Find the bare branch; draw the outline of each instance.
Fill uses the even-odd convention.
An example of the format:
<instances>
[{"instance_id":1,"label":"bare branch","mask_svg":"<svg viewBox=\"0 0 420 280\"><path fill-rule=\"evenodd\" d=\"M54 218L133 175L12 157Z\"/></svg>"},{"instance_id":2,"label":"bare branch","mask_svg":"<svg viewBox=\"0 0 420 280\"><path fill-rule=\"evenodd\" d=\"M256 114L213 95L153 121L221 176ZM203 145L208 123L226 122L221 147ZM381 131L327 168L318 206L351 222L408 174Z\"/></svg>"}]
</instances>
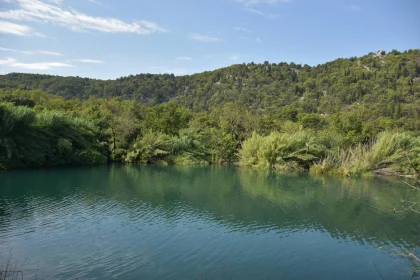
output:
<instances>
[{"instance_id":1,"label":"bare branch","mask_svg":"<svg viewBox=\"0 0 420 280\"><path fill-rule=\"evenodd\" d=\"M401 247L403 250L407 252L408 256L412 257L418 261L419 262L420 262L420 258L415 255L411 252L403 247Z\"/></svg>"},{"instance_id":2,"label":"bare branch","mask_svg":"<svg viewBox=\"0 0 420 280\"><path fill-rule=\"evenodd\" d=\"M420 191L420 188L414 186L404 181L401 180L399 181L407 185L416 190Z\"/></svg>"}]
</instances>

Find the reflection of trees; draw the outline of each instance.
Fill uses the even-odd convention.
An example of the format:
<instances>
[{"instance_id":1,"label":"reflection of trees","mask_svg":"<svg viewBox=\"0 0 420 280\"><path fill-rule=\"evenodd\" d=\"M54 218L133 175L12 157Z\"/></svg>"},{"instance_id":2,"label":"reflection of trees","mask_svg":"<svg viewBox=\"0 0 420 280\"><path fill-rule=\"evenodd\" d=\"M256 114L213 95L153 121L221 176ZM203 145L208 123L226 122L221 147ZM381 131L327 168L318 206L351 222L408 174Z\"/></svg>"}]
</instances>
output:
<instances>
[{"instance_id":1,"label":"reflection of trees","mask_svg":"<svg viewBox=\"0 0 420 280\"><path fill-rule=\"evenodd\" d=\"M408 247L417 245L420 226L418 214L407 211L393 214L392 209L398 207L401 198L406 198L408 194L407 189L393 181L377 179L339 179L335 177L311 177L305 174L281 174L245 168L208 166L179 166L114 165L92 168L57 169L57 170L26 172L24 176L19 176L19 171L0 174L3 187L0 190L0 195L20 197L14 207L20 209L19 215L31 215L28 197L34 197L47 203L53 203L61 200L68 196L73 196L78 207L92 207L104 201L111 201L132 215L138 215L138 206L145 203L150 207L154 207L163 218L171 221L186 211L196 211L228 227L244 231L251 231L267 228L282 232L303 229L325 231L335 238L356 240L361 243L370 243L381 245L392 243ZM11 215L13 211L7 208L4 215ZM9 206L0 204L0 209Z\"/></svg>"},{"instance_id":2,"label":"reflection of trees","mask_svg":"<svg viewBox=\"0 0 420 280\"><path fill-rule=\"evenodd\" d=\"M408 211L413 212L420 215L420 201L416 200L420 195L420 188L416 185L403 181L400 181L411 188L415 192L411 198L405 199L401 199L401 210L397 210L396 211L394 207L394 212L403 212ZM401 246L401 251L396 252L403 257L408 259L412 262L413 266L413 273L411 277L420 278L420 275L418 274L420 262L420 256L413 251L415 250L409 250Z\"/></svg>"},{"instance_id":3,"label":"reflection of trees","mask_svg":"<svg viewBox=\"0 0 420 280\"><path fill-rule=\"evenodd\" d=\"M402 206L402 210L399 210L398 212L406 211L411 211L415 213L420 214L420 201L416 200L416 198L420 196L420 188L407 182L403 181L400 181L410 187L411 189L415 191L415 194L411 197L407 199L401 199ZM397 211L394 209L395 212L397 212Z\"/></svg>"},{"instance_id":4,"label":"reflection of trees","mask_svg":"<svg viewBox=\"0 0 420 280\"><path fill-rule=\"evenodd\" d=\"M277 204L283 208L286 216L294 216L299 223L303 222L312 226L320 225L333 236L342 238L349 237L356 239L360 242L375 242L380 244L390 239L396 240L403 235L405 242L415 244L418 240L417 233L420 229L418 217L408 212L396 215L392 213L392 207L400 203L400 197L407 197L407 190L402 186L398 186L395 182L376 178L368 179L341 179L334 177L320 177L298 176L294 177L246 169L240 169L243 187L251 195L257 197L263 197L272 202Z\"/></svg>"}]
</instances>

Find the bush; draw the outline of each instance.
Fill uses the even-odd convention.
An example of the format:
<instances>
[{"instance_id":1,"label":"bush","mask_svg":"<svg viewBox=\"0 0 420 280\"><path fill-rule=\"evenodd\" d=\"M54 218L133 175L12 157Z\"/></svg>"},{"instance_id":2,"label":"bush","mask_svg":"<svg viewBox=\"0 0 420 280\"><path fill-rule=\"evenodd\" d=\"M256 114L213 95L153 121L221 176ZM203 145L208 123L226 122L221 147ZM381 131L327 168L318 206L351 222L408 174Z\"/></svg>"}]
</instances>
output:
<instances>
[{"instance_id":1,"label":"bush","mask_svg":"<svg viewBox=\"0 0 420 280\"><path fill-rule=\"evenodd\" d=\"M242 150L240 152L240 165L251 165L263 168L283 170L309 169L313 162L320 159L326 152L326 148L314 137L304 132L300 132L292 134L279 133L275 132L265 137L262 137L254 133L252 137L244 142Z\"/></svg>"},{"instance_id":2,"label":"bush","mask_svg":"<svg viewBox=\"0 0 420 280\"><path fill-rule=\"evenodd\" d=\"M91 150L85 150L78 152L76 155L76 159L75 159L78 164L85 165L92 165L103 164L107 162L107 158L97 151Z\"/></svg>"},{"instance_id":3,"label":"bush","mask_svg":"<svg viewBox=\"0 0 420 280\"><path fill-rule=\"evenodd\" d=\"M357 176L369 174L386 175L411 175L419 173L420 163L420 141L419 137L414 137L404 133L382 132L370 142L366 144L358 144L346 150L341 150L335 155L332 154L319 163L314 165L311 169L312 172L317 174L324 173L337 173L346 176Z\"/></svg>"},{"instance_id":4,"label":"bush","mask_svg":"<svg viewBox=\"0 0 420 280\"><path fill-rule=\"evenodd\" d=\"M13 106L10 104L0 104L0 164L6 168L28 167L49 166L67 164L94 164L106 162L106 157L102 154L100 145L97 140L97 131L94 127L91 122L85 119L73 118L63 113L45 110L40 112L36 112L29 108L20 106Z\"/></svg>"},{"instance_id":5,"label":"bush","mask_svg":"<svg viewBox=\"0 0 420 280\"><path fill-rule=\"evenodd\" d=\"M148 131L148 132L144 134L142 138L140 138L135 142L130 150L127 155L126 160L128 162L137 162L135 161L146 163L159 162L163 160L164 156L168 155L170 147L169 142L169 137L165 134L157 132Z\"/></svg>"},{"instance_id":6,"label":"bush","mask_svg":"<svg viewBox=\"0 0 420 280\"><path fill-rule=\"evenodd\" d=\"M260 146L263 141L264 137L261 136L254 131L251 137L244 141L242 145L242 149L241 149L239 154L240 158L240 164L243 165L247 165L254 166L258 164L258 152L260 148Z\"/></svg>"}]
</instances>

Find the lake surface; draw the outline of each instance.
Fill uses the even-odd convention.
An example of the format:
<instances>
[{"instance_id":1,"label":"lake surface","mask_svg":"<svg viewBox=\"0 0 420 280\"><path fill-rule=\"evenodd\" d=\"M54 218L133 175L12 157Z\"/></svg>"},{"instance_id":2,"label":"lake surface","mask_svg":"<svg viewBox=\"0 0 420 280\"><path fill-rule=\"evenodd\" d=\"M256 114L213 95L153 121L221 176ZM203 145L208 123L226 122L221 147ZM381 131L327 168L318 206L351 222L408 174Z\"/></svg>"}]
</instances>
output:
<instances>
[{"instance_id":1,"label":"lake surface","mask_svg":"<svg viewBox=\"0 0 420 280\"><path fill-rule=\"evenodd\" d=\"M420 246L420 215L407 211L393 213L392 208L401 209L401 199L413 198L416 192L401 183L382 179L341 179L333 177L312 177L306 174L280 174L230 166L196 166L192 167L135 165L112 165L98 167L8 171L0 173L0 270L4 270L7 263L11 263L24 272L24 279L128 279L411 279L413 267L411 262L403 259L395 249Z\"/></svg>"}]
</instances>

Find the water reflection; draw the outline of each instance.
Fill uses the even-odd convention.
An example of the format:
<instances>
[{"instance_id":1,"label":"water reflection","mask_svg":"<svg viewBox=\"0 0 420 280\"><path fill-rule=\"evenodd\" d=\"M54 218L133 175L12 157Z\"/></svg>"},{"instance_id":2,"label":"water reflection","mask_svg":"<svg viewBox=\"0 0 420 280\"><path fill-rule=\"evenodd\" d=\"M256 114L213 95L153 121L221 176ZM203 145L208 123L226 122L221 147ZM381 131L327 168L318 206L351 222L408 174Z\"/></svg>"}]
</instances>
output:
<instances>
[{"instance_id":1,"label":"water reflection","mask_svg":"<svg viewBox=\"0 0 420 280\"><path fill-rule=\"evenodd\" d=\"M55 263L54 267L43 267L49 273L66 273L71 271L72 275L85 278L108 277L135 279L140 276L152 279L189 278L209 277L213 273L216 279L233 277L238 274L250 279L263 275L277 277L282 273L291 279L306 278L314 273L319 278L328 278L331 271L338 273L347 271L346 277L378 277L376 267L349 273L365 254L368 262L376 258L390 263L382 271L399 271L397 275L404 275L397 263L383 258L377 248L382 246L411 247L419 245L420 217L412 212L393 213L392 209L400 207L401 198L414 197L413 192L397 181L381 179L341 179L333 177L312 177L305 174L280 174L245 168L208 166L195 167L130 165L113 165L91 168L66 168L50 170L14 171L0 174L0 249L2 258L10 247L19 258L33 258L44 263ZM336 262L334 270L329 265L341 258L355 258L348 262ZM309 271L298 271L304 260L308 261ZM65 252L58 261L59 252ZM28 262L32 268L37 262Z\"/></svg>"}]
</instances>

